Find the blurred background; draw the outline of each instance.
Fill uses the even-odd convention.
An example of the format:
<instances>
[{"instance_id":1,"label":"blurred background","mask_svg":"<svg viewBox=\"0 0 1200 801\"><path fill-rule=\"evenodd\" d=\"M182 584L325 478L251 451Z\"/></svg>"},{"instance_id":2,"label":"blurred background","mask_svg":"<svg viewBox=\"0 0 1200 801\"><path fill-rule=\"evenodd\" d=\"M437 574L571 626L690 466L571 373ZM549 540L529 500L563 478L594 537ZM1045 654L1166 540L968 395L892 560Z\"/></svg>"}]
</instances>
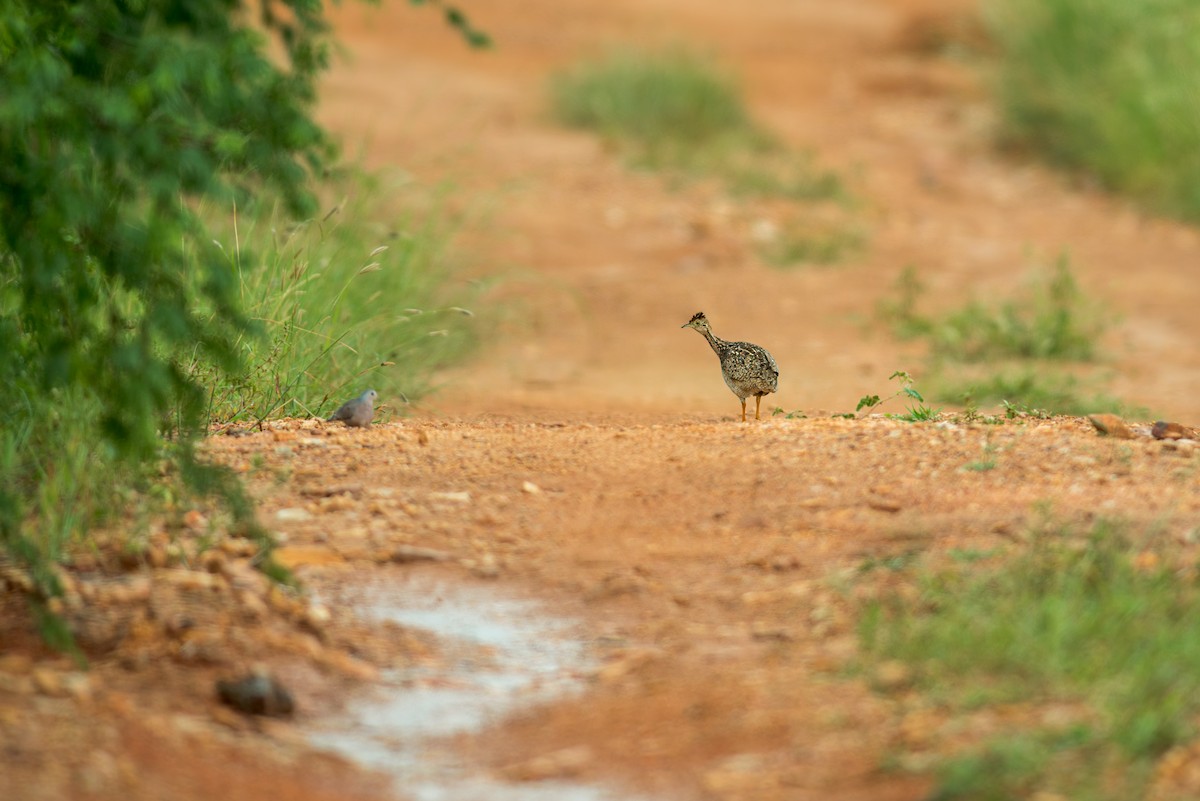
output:
<instances>
[{"instance_id":1,"label":"blurred background","mask_svg":"<svg viewBox=\"0 0 1200 801\"><path fill-rule=\"evenodd\" d=\"M443 390L427 408L453 414L563 410L674 417L737 412L702 341L678 327L699 309L707 313L718 337L759 343L774 353L783 373L774 406L787 412L852 411L859 397L887 390L892 372L907 369L930 405L946 409L1017 407L1078 414L1109 410L1135 417L1199 418L1195 259L1199 242L1192 223L1200 214L1194 142L1200 122L1193 85L1200 59L1195 7L1182 2L1132 6L1119 0L843 0L763 0L748 8L715 0L575 2L495 0L458 6L492 46L471 49L434 8L341 6L333 18L343 52L323 84L318 117L368 169L384 169L386 191L372 206L415 206L447 223L451 285L476 316L468 326L480 347L464 366L436 370L430 384Z\"/></svg>"}]
</instances>

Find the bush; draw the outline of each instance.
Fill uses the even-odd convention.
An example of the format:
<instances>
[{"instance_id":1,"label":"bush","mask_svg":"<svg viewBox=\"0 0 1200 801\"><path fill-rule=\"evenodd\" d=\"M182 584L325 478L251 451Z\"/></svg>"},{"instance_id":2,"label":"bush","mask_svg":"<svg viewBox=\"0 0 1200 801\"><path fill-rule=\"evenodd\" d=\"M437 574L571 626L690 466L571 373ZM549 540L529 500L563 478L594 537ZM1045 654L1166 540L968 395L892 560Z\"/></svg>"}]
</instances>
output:
<instances>
[{"instance_id":1,"label":"bush","mask_svg":"<svg viewBox=\"0 0 1200 801\"><path fill-rule=\"evenodd\" d=\"M384 403L415 401L428 391L430 375L438 367L459 356L472 341L465 323L473 313L459 304L464 298L445 295L450 230L436 210L432 213L380 212L420 191L412 186L388 187L386 202L379 178L353 172L347 177L340 201L320 216L293 224L276 204L253 201L235 215L208 214L215 238L209 246L228 260L246 315L263 333L243 336L235 343L245 369L235 372L223 371L197 351L188 369L194 379L210 389L207 417L222 421L259 420L278 414L301 416L320 414L369 386L378 390Z\"/></svg>"},{"instance_id":2,"label":"bush","mask_svg":"<svg viewBox=\"0 0 1200 801\"><path fill-rule=\"evenodd\" d=\"M1033 790L1050 786L1082 793L1077 797L1140 798L1137 783L1148 776L1156 758L1175 745L1191 741L1200 709L1200 639L1192 622L1200 607L1200 588L1174 567L1179 555L1164 546L1151 551L1120 523L1103 519L1084 531L1046 519L1037 524L1017 552L980 563L925 569L917 575L918 597L911 601L894 596L867 610L862 630L864 650L873 659L898 659L919 669L918 684L959 709L992 703L1081 701L1088 708L1079 721L1064 728L1032 729L1004 737L945 762L939 798L1021 798ZM1129 785L1090 795L1101 776L1125 778ZM1107 761L1108 774L1097 768Z\"/></svg>"},{"instance_id":3,"label":"bush","mask_svg":"<svg viewBox=\"0 0 1200 801\"><path fill-rule=\"evenodd\" d=\"M599 62L583 64L556 77L551 83L552 107L557 117L567 125L592 130L634 149L637 157L654 164L672 164L694 160L698 155L720 150L763 146L767 141L751 122L734 81L695 54L679 49L655 53L618 52Z\"/></svg>"},{"instance_id":4,"label":"bush","mask_svg":"<svg viewBox=\"0 0 1200 801\"><path fill-rule=\"evenodd\" d=\"M997 84L1008 137L1029 144L1061 164L1095 175L1108 187L1132 195L1151 208L1195 220L1200 218L1200 107L1196 100L1200 92L1200 6L1190 0L1156 0L1147 3L1122 0L997 0L990 6L990 29L1002 48Z\"/></svg>"}]
</instances>

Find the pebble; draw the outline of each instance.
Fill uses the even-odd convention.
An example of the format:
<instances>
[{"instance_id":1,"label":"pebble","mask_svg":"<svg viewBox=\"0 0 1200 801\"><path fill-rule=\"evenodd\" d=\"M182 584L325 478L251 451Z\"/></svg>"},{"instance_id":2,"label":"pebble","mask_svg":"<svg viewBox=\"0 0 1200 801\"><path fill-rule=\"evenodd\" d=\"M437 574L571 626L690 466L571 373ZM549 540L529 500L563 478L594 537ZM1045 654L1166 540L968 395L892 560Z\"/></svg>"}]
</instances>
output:
<instances>
[{"instance_id":1,"label":"pebble","mask_svg":"<svg viewBox=\"0 0 1200 801\"><path fill-rule=\"evenodd\" d=\"M312 514L305 509L300 507L289 507L277 510L275 517L282 522L300 522L307 521L312 519Z\"/></svg>"},{"instance_id":2,"label":"pebble","mask_svg":"<svg viewBox=\"0 0 1200 801\"><path fill-rule=\"evenodd\" d=\"M1107 413L1089 415L1088 419L1099 432L1118 439L1132 439L1136 436L1134 431L1126 424L1124 420L1115 414Z\"/></svg>"},{"instance_id":3,"label":"pebble","mask_svg":"<svg viewBox=\"0 0 1200 801\"><path fill-rule=\"evenodd\" d=\"M1152 436L1157 439L1164 440L1196 439L1200 438L1200 433L1196 430L1175 422L1161 421L1155 422L1151 430Z\"/></svg>"},{"instance_id":4,"label":"pebble","mask_svg":"<svg viewBox=\"0 0 1200 801\"><path fill-rule=\"evenodd\" d=\"M37 667L32 670L31 676L34 687L40 694L51 697L66 697L67 691L62 676L58 671L44 667Z\"/></svg>"},{"instance_id":5,"label":"pebble","mask_svg":"<svg viewBox=\"0 0 1200 801\"><path fill-rule=\"evenodd\" d=\"M469 503L471 500L471 494L467 491L457 491L453 492L430 492L427 497L432 500L439 500L460 503Z\"/></svg>"},{"instance_id":6,"label":"pebble","mask_svg":"<svg viewBox=\"0 0 1200 801\"><path fill-rule=\"evenodd\" d=\"M892 692L906 688L913 681L913 673L909 666L898 660L886 660L877 665L873 674L874 682L879 689L885 692Z\"/></svg>"},{"instance_id":7,"label":"pebble","mask_svg":"<svg viewBox=\"0 0 1200 801\"><path fill-rule=\"evenodd\" d=\"M225 704L245 714L277 716L289 716L294 712L295 704L290 691L275 679L266 673L256 672L242 677L236 680L217 680L216 685L218 697Z\"/></svg>"},{"instance_id":8,"label":"pebble","mask_svg":"<svg viewBox=\"0 0 1200 801\"><path fill-rule=\"evenodd\" d=\"M590 747L581 745L557 750L502 767L499 772L506 778L513 781L540 781L550 779L570 778L577 776L595 760L594 753Z\"/></svg>"},{"instance_id":9,"label":"pebble","mask_svg":"<svg viewBox=\"0 0 1200 801\"><path fill-rule=\"evenodd\" d=\"M543 490L535 483L526 480L522 484L521 488L522 492L532 495L539 495Z\"/></svg>"},{"instance_id":10,"label":"pebble","mask_svg":"<svg viewBox=\"0 0 1200 801\"><path fill-rule=\"evenodd\" d=\"M407 545L398 545L389 551L388 560L397 563L405 563L425 561L446 561L451 558L451 554L440 550Z\"/></svg>"}]
</instances>

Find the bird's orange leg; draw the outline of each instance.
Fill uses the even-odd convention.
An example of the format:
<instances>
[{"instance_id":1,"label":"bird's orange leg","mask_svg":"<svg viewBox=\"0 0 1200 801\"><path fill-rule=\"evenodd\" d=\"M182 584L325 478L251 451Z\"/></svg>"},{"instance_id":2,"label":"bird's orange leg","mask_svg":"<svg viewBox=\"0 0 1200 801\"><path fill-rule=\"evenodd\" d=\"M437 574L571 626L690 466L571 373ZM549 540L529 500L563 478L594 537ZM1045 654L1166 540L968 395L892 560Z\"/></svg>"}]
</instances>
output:
<instances>
[{"instance_id":1,"label":"bird's orange leg","mask_svg":"<svg viewBox=\"0 0 1200 801\"><path fill-rule=\"evenodd\" d=\"M756 395L756 410L755 419L758 420L760 419L760 407L762 395Z\"/></svg>"},{"instance_id":2,"label":"bird's orange leg","mask_svg":"<svg viewBox=\"0 0 1200 801\"><path fill-rule=\"evenodd\" d=\"M742 411L742 422L745 423L746 421L746 399L742 397L741 401Z\"/></svg>"}]
</instances>

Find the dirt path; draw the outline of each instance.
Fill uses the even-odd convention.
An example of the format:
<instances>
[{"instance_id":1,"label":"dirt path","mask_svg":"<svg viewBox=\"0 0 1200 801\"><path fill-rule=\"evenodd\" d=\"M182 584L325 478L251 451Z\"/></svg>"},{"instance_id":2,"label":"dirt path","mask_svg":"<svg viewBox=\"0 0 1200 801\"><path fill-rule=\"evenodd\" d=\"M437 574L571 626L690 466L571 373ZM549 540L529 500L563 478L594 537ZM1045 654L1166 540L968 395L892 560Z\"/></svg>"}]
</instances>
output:
<instances>
[{"instance_id":1,"label":"dirt path","mask_svg":"<svg viewBox=\"0 0 1200 801\"><path fill-rule=\"evenodd\" d=\"M1187 536L1200 513L1195 452L1185 444L1102 439L1082 420L1027 421L1001 426L831 419L820 411L847 411L896 369L919 370L919 355L866 323L876 302L907 263L923 267L935 306L1007 290L1031 267L1069 249L1081 281L1123 315L1105 346L1114 394L1185 422L1200 422L1198 284L1189 277L1200 243L1192 228L1143 218L1114 200L1071 188L1063 178L995 152L989 108L970 71L913 50L914 33L953 24L965 2L761 0L752 15L720 0L625 0L563 4L545 0L505 0L466 8L500 45L490 53L470 53L434 15L398 2L381 9L341 8L337 28L352 57L326 80L321 117L373 166L400 165L424 181L452 180L468 226L469 277L499 279L481 322L489 337L477 359L444 376L445 389L401 419L364 433L290 421L251 436L213 438L213 454L245 471L263 504L263 519L287 538L283 556L312 587L330 589L382 568L398 546L432 549L448 557L441 567L390 565L387 570L439 570L458 580L516 587L582 618L601 665L586 695L539 709L456 745L466 759L500 769L568 746L587 749L580 775L672 799L920 799L926 780L879 768L896 746L937 750L952 736L920 698L874 692L865 677L844 675L855 653L854 608L889 580L859 569L871 560L927 550L986 549L1012 541L1046 501L1064 521L1110 514L1157 525L1163 536ZM93 679L83 687L50 685L74 674L40 648L13 601L0 606L6 652L0 655L0 796L7 798L384 798L388 789L333 757L313 758L300 737L306 722L329 713L381 668L437 659L437 645L401 631L367 627L337 607L319 612L246 579L235 544L218 560L196 560L215 577L198 590L172 571L174 532L157 533L143 562L129 561L109 601L148 607L93 656ZM671 189L657 176L632 173L592 138L548 123L542 98L550 70L630 39L708 47L742 76L754 113L790 144L858 177L871 246L839 268L780 271L761 264L750 232L771 207L733 204L711 185ZM720 334L765 344L781 365L781 391L767 402L810 415L742 426L705 343L679 326L703 308ZM300 722L251 724L222 712L211 696L212 679L257 661L284 675L302 699ZM992 469L966 468L993 453Z\"/></svg>"}]
</instances>

